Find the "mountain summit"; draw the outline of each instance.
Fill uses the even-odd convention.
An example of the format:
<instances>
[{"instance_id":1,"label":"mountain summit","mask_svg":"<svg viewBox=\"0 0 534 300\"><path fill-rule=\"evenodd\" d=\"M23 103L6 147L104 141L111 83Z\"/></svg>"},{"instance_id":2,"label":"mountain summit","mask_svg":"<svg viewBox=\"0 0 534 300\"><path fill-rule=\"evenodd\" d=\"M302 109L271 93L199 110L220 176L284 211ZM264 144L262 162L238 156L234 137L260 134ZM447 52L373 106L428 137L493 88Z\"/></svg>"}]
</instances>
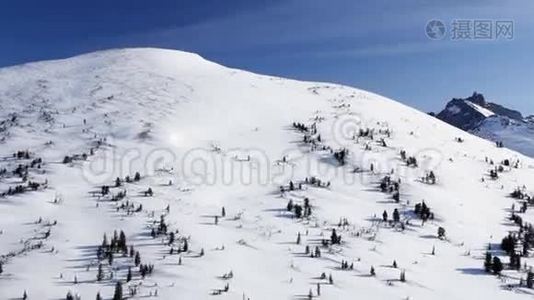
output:
<instances>
[{"instance_id":1,"label":"mountain summit","mask_svg":"<svg viewBox=\"0 0 534 300\"><path fill-rule=\"evenodd\" d=\"M532 117L525 117L518 111L510 109L496 103L486 101L482 94L475 92L471 96L464 99L460 98L455 98L448 102L445 108L437 116L437 118L454 126L482 137L497 142L502 142L505 146L530 156L534 156L534 124Z\"/></svg>"}]
</instances>

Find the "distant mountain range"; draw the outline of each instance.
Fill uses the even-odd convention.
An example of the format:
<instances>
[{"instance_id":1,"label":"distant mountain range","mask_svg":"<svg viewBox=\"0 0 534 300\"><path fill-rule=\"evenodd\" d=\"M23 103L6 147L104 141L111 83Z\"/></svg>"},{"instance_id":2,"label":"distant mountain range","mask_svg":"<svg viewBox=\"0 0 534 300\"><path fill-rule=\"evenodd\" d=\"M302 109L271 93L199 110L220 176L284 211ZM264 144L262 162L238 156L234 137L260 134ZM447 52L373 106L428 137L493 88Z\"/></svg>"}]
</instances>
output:
<instances>
[{"instance_id":1,"label":"distant mountain range","mask_svg":"<svg viewBox=\"0 0 534 300\"><path fill-rule=\"evenodd\" d=\"M486 101L482 94L474 92L471 96L463 99L459 98L455 98L448 102L445 108L436 115L437 118L459 128L489 140L496 141L502 141L504 146L530 156L534 156L534 116L530 116L524 117L521 112L505 107L499 104Z\"/></svg>"}]
</instances>

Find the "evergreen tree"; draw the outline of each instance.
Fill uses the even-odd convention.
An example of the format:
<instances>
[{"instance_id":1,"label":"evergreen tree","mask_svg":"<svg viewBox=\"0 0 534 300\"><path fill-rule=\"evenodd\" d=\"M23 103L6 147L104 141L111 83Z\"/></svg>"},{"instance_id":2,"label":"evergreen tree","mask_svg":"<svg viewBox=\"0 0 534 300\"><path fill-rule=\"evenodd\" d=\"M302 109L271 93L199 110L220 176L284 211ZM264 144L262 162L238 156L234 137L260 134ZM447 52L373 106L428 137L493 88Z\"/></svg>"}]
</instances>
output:
<instances>
[{"instance_id":1,"label":"evergreen tree","mask_svg":"<svg viewBox=\"0 0 534 300\"><path fill-rule=\"evenodd\" d=\"M375 276L376 275L375 271L374 266L371 266L370 273L371 276Z\"/></svg>"},{"instance_id":2,"label":"evergreen tree","mask_svg":"<svg viewBox=\"0 0 534 300\"><path fill-rule=\"evenodd\" d=\"M290 199L288 202L287 207L287 211L292 211L293 209L293 201Z\"/></svg>"},{"instance_id":3,"label":"evergreen tree","mask_svg":"<svg viewBox=\"0 0 534 300\"><path fill-rule=\"evenodd\" d=\"M503 266L501 261L498 257L494 256L493 259L492 270L494 274L500 274L503 269Z\"/></svg>"},{"instance_id":4,"label":"evergreen tree","mask_svg":"<svg viewBox=\"0 0 534 300\"><path fill-rule=\"evenodd\" d=\"M340 239L337 234L335 229L332 229L331 238L331 243L334 244L338 244L340 241Z\"/></svg>"},{"instance_id":5,"label":"evergreen tree","mask_svg":"<svg viewBox=\"0 0 534 300\"><path fill-rule=\"evenodd\" d=\"M530 271L529 271L527 275L526 283L528 288L532 289L534 286L534 272Z\"/></svg>"},{"instance_id":6,"label":"evergreen tree","mask_svg":"<svg viewBox=\"0 0 534 300\"><path fill-rule=\"evenodd\" d=\"M128 270L126 282L130 282L132 279L132 272L131 267L128 267Z\"/></svg>"},{"instance_id":7,"label":"evergreen tree","mask_svg":"<svg viewBox=\"0 0 534 300\"><path fill-rule=\"evenodd\" d=\"M173 232L172 231L169 235L169 245L172 245L174 243L175 239L175 233Z\"/></svg>"},{"instance_id":8,"label":"evergreen tree","mask_svg":"<svg viewBox=\"0 0 534 300\"><path fill-rule=\"evenodd\" d=\"M188 242L185 238L184 240L183 248L183 252L188 252Z\"/></svg>"},{"instance_id":9,"label":"evergreen tree","mask_svg":"<svg viewBox=\"0 0 534 300\"><path fill-rule=\"evenodd\" d=\"M122 300L123 298L122 285L120 281L119 280L116 284L114 293L113 300Z\"/></svg>"},{"instance_id":10,"label":"evergreen tree","mask_svg":"<svg viewBox=\"0 0 534 300\"><path fill-rule=\"evenodd\" d=\"M402 270L400 274L400 280L401 282L405 282L406 281L405 274L405 270Z\"/></svg>"},{"instance_id":11,"label":"evergreen tree","mask_svg":"<svg viewBox=\"0 0 534 300\"><path fill-rule=\"evenodd\" d=\"M134 262L136 267L140 265L141 261L141 259L139 251L138 250L135 254Z\"/></svg>"},{"instance_id":12,"label":"evergreen tree","mask_svg":"<svg viewBox=\"0 0 534 300\"><path fill-rule=\"evenodd\" d=\"M118 244L118 248L124 253L127 253L127 245L125 233L121 230L120 233Z\"/></svg>"},{"instance_id":13,"label":"evergreen tree","mask_svg":"<svg viewBox=\"0 0 534 300\"><path fill-rule=\"evenodd\" d=\"M296 244L299 245L301 241L301 236L300 232L298 232ZM1 272L1 268L0 270Z\"/></svg>"},{"instance_id":14,"label":"evergreen tree","mask_svg":"<svg viewBox=\"0 0 534 300\"><path fill-rule=\"evenodd\" d=\"M74 300L74 298L71 292L69 291L67 294L65 299L68 300Z\"/></svg>"},{"instance_id":15,"label":"evergreen tree","mask_svg":"<svg viewBox=\"0 0 534 300\"><path fill-rule=\"evenodd\" d=\"M103 271L102 264L99 264L97 274L97 281L102 281L104 277Z\"/></svg>"},{"instance_id":16,"label":"evergreen tree","mask_svg":"<svg viewBox=\"0 0 534 300\"><path fill-rule=\"evenodd\" d=\"M96 300L103 300L99 291L96 296Z\"/></svg>"},{"instance_id":17,"label":"evergreen tree","mask_svg":"<svg viewBox=\"0 0 534 300\"><path fill-rule=\"evenodd\" d=\"M398 209L395 208L393 214L393 218L395 223L399 222L400 220L400 215Z\"/></svg>"},{"instance_id":18,"label":"evergreen tree","mask_svg":"<svg viewBox=\"0 0 534 300\"><path fill-rule=\"evenodd\" d=\"M488 251L485 256L484 267L485 271L489 273L492 269L492 257L490 252Z\"/></svg>"},{"instance_id":19,"label":"evergreen tree","mask_svg":"<svg viewBox=\"0 0 534 300\"><path fill-rule=\"evenodd\" d=\"M443 227L439 227L438 230L438 238L443 239L445 236L445 232L446 232L444 228Z\"/></svg>"}]
</instances>

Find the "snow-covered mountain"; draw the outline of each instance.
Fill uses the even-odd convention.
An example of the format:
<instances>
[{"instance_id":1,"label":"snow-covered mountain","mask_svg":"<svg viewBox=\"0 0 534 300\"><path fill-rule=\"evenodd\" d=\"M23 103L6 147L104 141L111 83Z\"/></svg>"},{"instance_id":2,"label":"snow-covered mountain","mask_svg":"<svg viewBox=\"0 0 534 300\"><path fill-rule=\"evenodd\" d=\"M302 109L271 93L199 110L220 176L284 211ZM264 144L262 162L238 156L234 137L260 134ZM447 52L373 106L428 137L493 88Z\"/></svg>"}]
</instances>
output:
<instances>
[{"instance_id":1,"label":"snow-covered mountain","mask_svg":"<svg viewBox=\"0 0 534 300\"><path fill-rule=\"evenodd\" d=\"M534 291L526 286L531 259L533 213L529 187L534 178L534 160L461 130L398 102L355 88L326 83L304 82L254 74L217 65L191 53L157 49L127 49L98 52L63 60L33 63L0 70L0 274L0 299L20 299L25 291L29 299L64 299L69 291L83 299L94 299L99 292L103 299L112 299L118 282L129 299L342 299L531 299ZM513 264L509 266L509 255L500 249L501 242L511 231L518 236L517 252L527 250L522 257L512 254ZM484 261L488 254L490 261L485 272Z\"/></svg>"},{"instance_id":2,"label":"snow-covered mountain","mask_svg":"<svg viewBox=\"0 0 534 300\"><path fill-rule=\"evenodd\" d=\"M484 138L497 142L503 142L504 146L522 153L529 156L534 157L534 122L531 116L525 117L518 111L513 110L492 102L487 102L482 94L474 92L472 96L464 99L456 98L447 103L446 107L436 116L440 119L452 125Z\"/></svg>"}]
</instances>

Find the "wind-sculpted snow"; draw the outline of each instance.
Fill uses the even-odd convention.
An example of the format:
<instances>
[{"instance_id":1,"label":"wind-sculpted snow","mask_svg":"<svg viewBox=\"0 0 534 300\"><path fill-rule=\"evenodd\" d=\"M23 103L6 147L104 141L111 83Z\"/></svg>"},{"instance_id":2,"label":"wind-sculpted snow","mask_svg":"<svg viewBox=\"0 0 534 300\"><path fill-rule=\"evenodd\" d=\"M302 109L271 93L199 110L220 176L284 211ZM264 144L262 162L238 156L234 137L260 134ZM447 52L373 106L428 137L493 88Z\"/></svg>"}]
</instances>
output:
<instances>
[{"instance_id":1,"label":"wind-sculpted snow","mask_svg":"<svg viewBox=\"0 0 534 300\"><path fill-rule=\"evenodd\" d=\"M531 249L521 260L521 270L510 269L508 255L500 250L501 240L511 232L518 233L517 216L521 216L524 233L532 219L532 205L527 198L532 192L534 160L462 131L414 109L372 93L336 84L303 82L254 74L217 65L190 53L157 49L127 49L98 52L63 60L34 63L0 70L0 262L0 299L20 299L26 290L29 299L64 299L69 291L83 299L94 299L99 292L103 299L112 299L117 281L122 284L123 296L132 299L323 299L530 299L533 294L526 281ZM483 269L486 252L505 263L499 278Z\"/></svg>"}]
</instances>

